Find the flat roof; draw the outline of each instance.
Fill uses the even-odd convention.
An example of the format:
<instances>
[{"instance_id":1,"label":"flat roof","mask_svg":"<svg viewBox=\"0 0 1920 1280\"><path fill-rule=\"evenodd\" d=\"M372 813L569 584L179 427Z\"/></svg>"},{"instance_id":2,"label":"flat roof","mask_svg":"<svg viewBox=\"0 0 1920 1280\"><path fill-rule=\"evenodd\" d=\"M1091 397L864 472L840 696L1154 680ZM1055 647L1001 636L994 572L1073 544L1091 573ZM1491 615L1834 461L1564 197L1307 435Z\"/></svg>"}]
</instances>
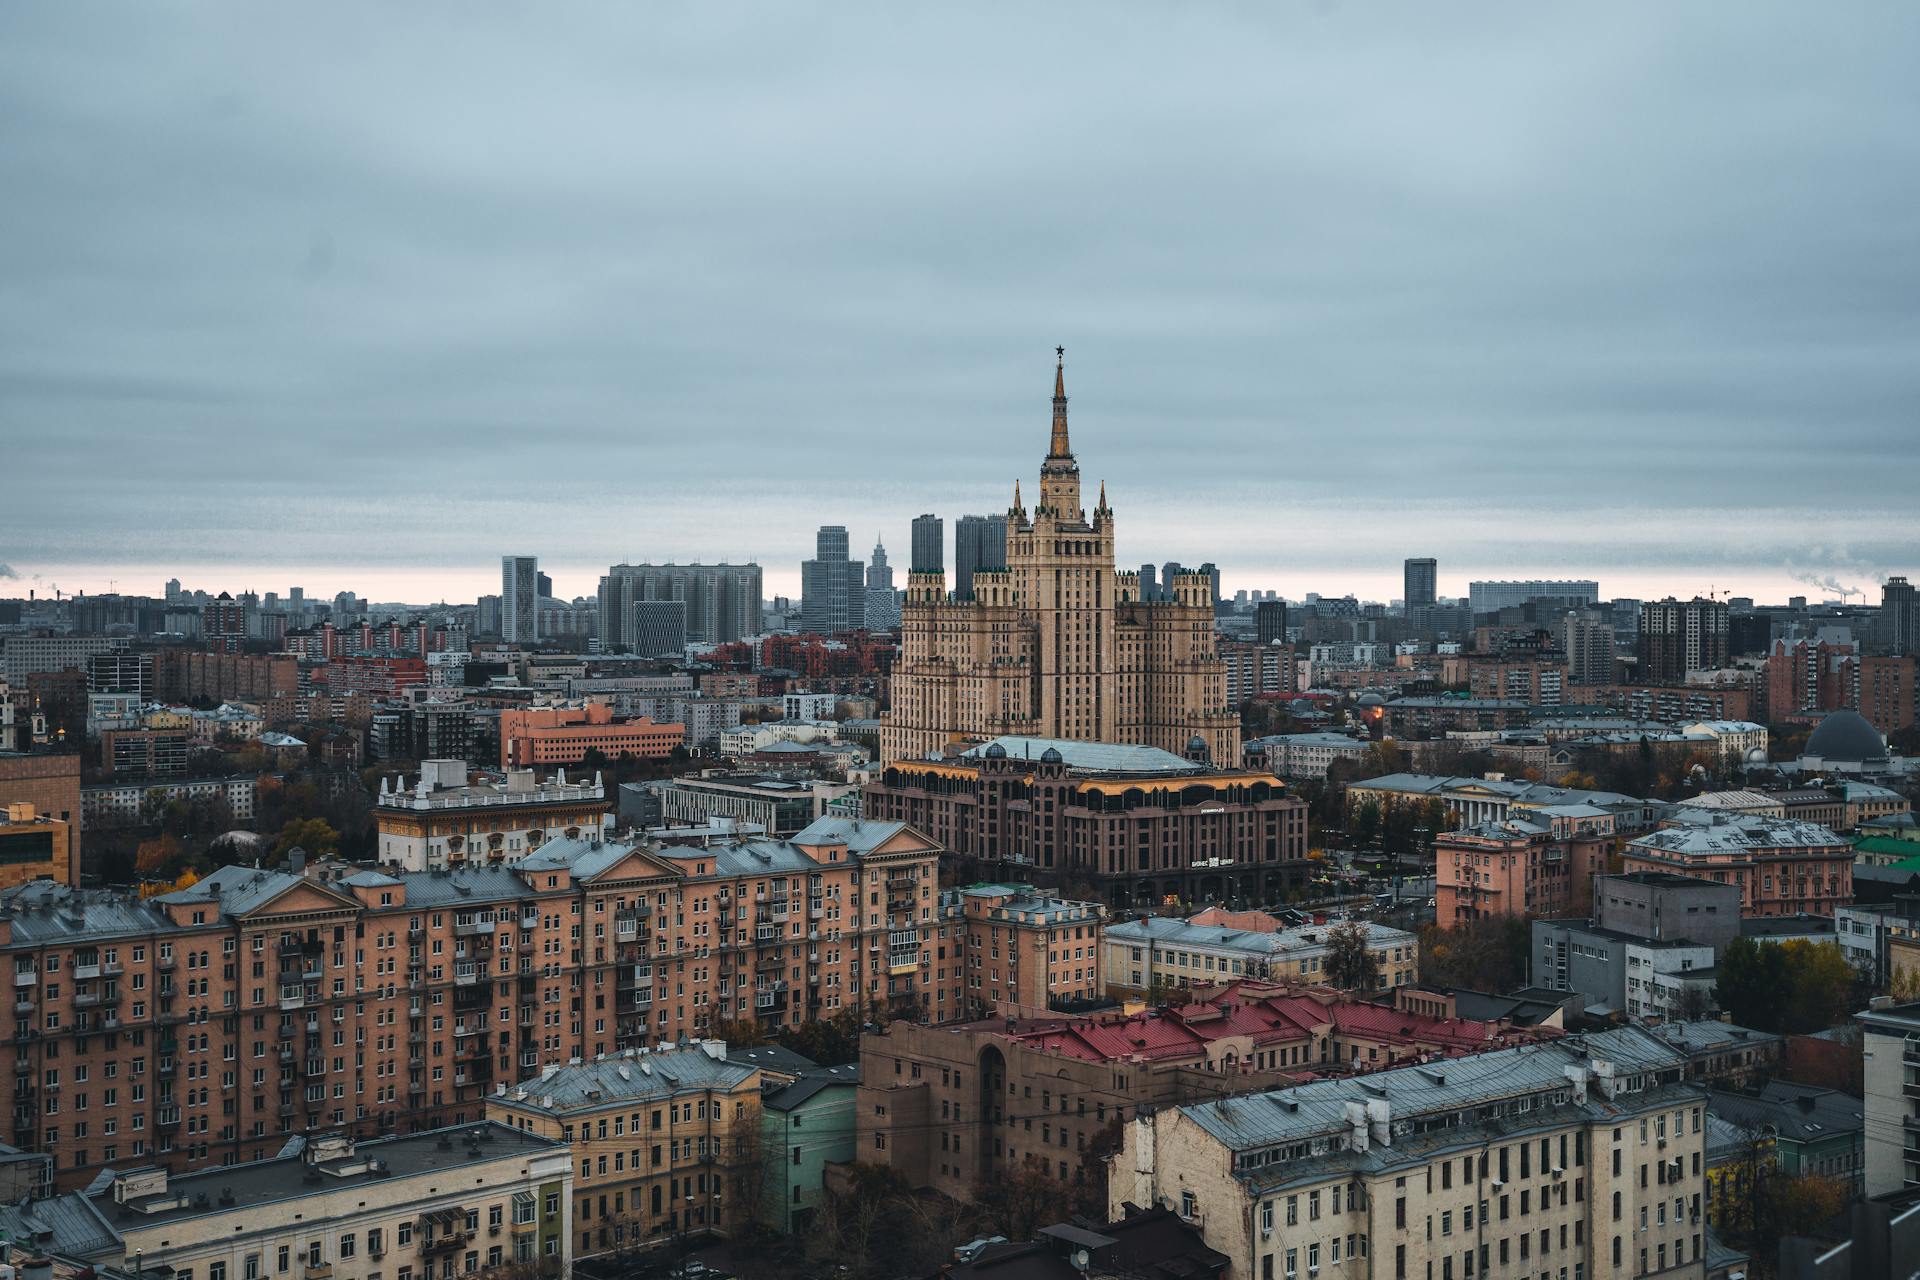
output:
<instances>
[{"instance_id":1,"label":"flat roof","mask_svg":"<svg viewBox=\"0 0 1920 1280\"><path fill-rule=\"evenodd\" d=\"M183 1196L184 1206L148 1212L114 1202L110 1180L103 1178L86 1195L105 1220L121 1232L206 1216L422 1174L518 1157L568 1152L563 1143L491 1121L481 1121L408 1135L399 1135L355 1143L353 1154L343 1159L310 1163L306 1157L307 1138L295 1138L279 1156L243 1164L210 1169L168 1178L167 1196ZM384 1171L366 1169L368 1160L384 1161Z\"/></svg>"}]
</instances>

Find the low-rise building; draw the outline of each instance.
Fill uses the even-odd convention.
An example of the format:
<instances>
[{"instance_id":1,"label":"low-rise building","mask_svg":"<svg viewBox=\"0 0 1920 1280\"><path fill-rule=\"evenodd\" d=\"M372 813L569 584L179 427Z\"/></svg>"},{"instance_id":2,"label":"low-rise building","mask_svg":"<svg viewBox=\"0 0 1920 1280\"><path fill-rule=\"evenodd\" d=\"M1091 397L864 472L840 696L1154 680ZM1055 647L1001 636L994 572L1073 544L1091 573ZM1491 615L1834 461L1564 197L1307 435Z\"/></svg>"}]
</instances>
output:
<instances>
[{"instance_id":1,"label":"low-rise building","mask_svg":"<svg viewBox=\"0 0 1920 1280\"><path fill-rule=\"evenodd\" d=\"M1212 986L1242 979L1327 983L1327 959L1332 949L1327 933L1338 925L1283 926L1275 917L1253 912L1225 913L1228 918L1213 924L1204 912L1190 920L1166 916L1148 916L1106 925L1104 971L1110 993L1139 996L1158 990ZM1414 981L1418 968L1418 942L1414 934L1374 922L1356 921L1379 968L1380 987L1397 987Z\"/></svg>"},{"instance_id":2,"label":"low-rise building","mask_svg":"<svg viewBox=\"0 0 1920 1280\"><path fill-rule=\"evenodd\" d=\"M90 785L80 788L80 810L84 825L132 826L148 819L157 809L176 801L190 805L225 806L225 817L236 823L250 822L255 815L258 775L238 775L230 777Z\"/></svg>"},{"instance_id":3,"label":"low-rise building","mask_svg":"<svg viewBox=\"0 0 1920 1280\"><path fill-rule=\"evenodd\" d=\"M1837 907L1834 917L1835 939L1852 968L1876 988L1884 988L1893 978L1892 954L1896 946L1920 947L1920 897L1898 893L1891 902Z\"/></svg>"},{"instance_id":4,"label":"low-rise building","mask_svg":"<svg viewBox=\"0 0 1920 1280\"><path fill-rule=\"evenodd\" d=\"M1679 807L1664 817L1659 829L1630 841L1622 852L1624 870L1665 871L1737 886L1741 892L1743 913L1752 917L1804 913L1831 916L1837 907L1852 902L1852 846L1828 828L1815 823L1723 811Z\"/></svg>"},{"instance_id":5,"label":"low-rise building","mask_svg":"<svg viewBox=\"0 0 1920 1280\"><path fill-rule=\"evenodd\" d=\"M1228 1255L1235 1277L1341 1275L1343 1267L1374 1276L1455 1278L1538 1274L1703 1276L1706 1250L1702 1218L1705 1096L1685 1083L1682 1055L1640 1028L1624 1028L1344 1079L1324 1080L1138 1114L1126 1125L1109 1181L1110 1204L1164 1204L1200 1228L1208 1245Z\"/></svg>"},{"instance_id":6,"label":"low-rise building","mask_svg":"<svg viewBox=\"0 0 1920 1280\"><path fill-rule=\"evenodd\" d=\"M1351 783L1347 792L1349 811L1371 800L1383 810L1395 805L1432 800L1442 804L1462 827L1526 816L1530 811L1572 805L1601 809L1613 815L1615 832L1626 834L1651 829L1668 806L1661 802L1638 799L1618 793L1562 787L1493 775L1481 778L1402 773Z\"/></svg>"},{"instance_id":7,"label":"low-rise building","mask_svg":"<svg viewBox=\"0 0 1920 1280\"><path fill-rule=\"evenodd\" d=\"M598 773L590 782L568 782L563 769L541 782L531 769L510 769L501 780L472 783L464 760L426 760L414 785L391 786L383 776L374 810L380 863L412 871L516 862L554 838L598 840L609 830L608 802Z\"/></svg>"},{"instance_id":8,"label":"low-rise building","mask_svg":"<svg viewBox=\"0 0 1920 1280\"><path fill-rule=\"evenodd\" d=\"M766 773L720 773L679 777L657 786L661 823L671 827L699 827L721 818L753 824L776 836L792 835L825 815L832 801L857 789L853 784L806 777L789 777Z\"/></svg>"},{"instance_id":9,"label":"low-rise building","mask_svg":"<svg viewBox=\"0 0 1920 1280\"><path fill-rule=\"evenodd\" d=\"M32 1245L83 1262L177 1280L301 1275L311 1280L375 1280L383 1275L412 1280L520 1265L559 1277L569 1274L572 1161L565 1146L527 1132L485 1122L357 1142L334 1132L295 1136L277 1156L183 1175L151 1163L115 1169L89 1187L28 1206L47 1238Z\"/></svg>"},{"instance_id":10,"label":"low-rise building","mask_svg":"<svg viewBox=\"0 0 1920 1280\"><path fill-rule=\"evenodd\" d=\"M1372 745L1368 740L1337 732L1323 731L1306 733L1274 735L1248 740L1243 745L1243 753L1248 769L1263 769L1283 778L1324 779L1330 766L1337 761L1358 761L1366 756Z\"/></svg>"},{"instance_id":11,"label":"low-rise building","mask_svg":"<svg viewBox=\"0 0 1920 1280\"><path fill-rule=\"evenodd\" d=\"M1771 1077L1784 1057L1786 1042L1782 1036L1711 1019L1670 1020L1655 1028L1655 1034L1688 1057L1687 1078L1695 1083L1737 1090L1759 1085Z\"/></svg>"},{"instance_id":12,"label":"low-rise building","mask_svg":"<svg viewBox=\"0 0 1920 1280\"><path fill-rule=\"evenodd\" d=\"M0 889L37 879L47 879L70 884L72 869L67 855L72 839L68 824L56 818L38 814L30 803L18 802L0 807Z\"/></svg>"},{"instance_id":13,"label":"low-rise building","mask_svg":"<svg viewBox=\"0 0 1920 1280\"><path fill-rule=\"evenodd\" d=\"M764 1172L762 1223L783 1234L804 1235L814 1227L826 1203L825 1180L827 1165L854 1162L858 1153L855 1117L860 1068L857 1063L811 1069L762 1095L762 1148Z\"/></svg>"},{"instance_id":14,"label":"low-rise building","mask_svg":"<svg viewBox=\"0 0 1920 1280\"><path fill-rule=\"evenodd\" d=\"M530 708L501 711L499 723L500 764L503 768L580 765L592 754L608 759L666 759L685 742L685 727L677 723L658 723L646 717L628 720L616 719L612 708L596 701L575 706Z\"/></svg>"},{"instance_id":15,"label":"low-rise building","mask_svg":"<svg viewBox=\"0 0 1920 1280\"><path fill-rule=\"evenodd\" d=\"M762 1178L761 1079L757 1069L728 1062L725 1043L708 1039L686 1048L631 1052L543 1070L537 1078L501 1088L486 1100L488 1118L569 1150L576 1167L571 1185L574 1256L586 1257L680 1241L688 1236L728 1235L752 1219Z\"/></svg>"},{"instance_id":16,"label":"low-rise building","mask_svg":"<svg viewBox=\"0 0 1920 1280\"><path fill-rule=\"evenodd\" d=\"M1864 1100L1829 1089L1772 1079L1752 1094L1713 1089L1709 1094L1709 1112L1750 1131L1765 1133L1777 1165L1790 1177L1816 1175L1838 1180L1857 1193L1864 1179Z\"/></svg>"}]
</instances>

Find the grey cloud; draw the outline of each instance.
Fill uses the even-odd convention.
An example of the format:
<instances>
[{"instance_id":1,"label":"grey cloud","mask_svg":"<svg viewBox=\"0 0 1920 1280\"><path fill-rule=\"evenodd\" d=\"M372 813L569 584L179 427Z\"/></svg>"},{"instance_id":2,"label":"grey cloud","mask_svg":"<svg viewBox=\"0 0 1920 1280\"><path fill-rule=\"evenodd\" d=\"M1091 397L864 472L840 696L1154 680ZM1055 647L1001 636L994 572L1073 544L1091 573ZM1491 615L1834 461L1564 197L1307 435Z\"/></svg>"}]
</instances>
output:
<instances>
[{"instance_id":1,"label":"grey cloud","mask_svg":"<svg viewBox=\"0 0 1920 1280\"><path fill-rule=\"evenodd\" d=\"M0 13L0 446L26 470L63 477L0 510L0 544L69 580L106 577L137 545L142 564L258 564L415 566L429 586L495 560L503 526L532 524L544 559L588 571L617 556L754 554L789 575L821 521L880 528L903 545L908 517L1002 505L1043 445L1051 346L1065 342L1082 467L1111 486L1126 560L1216 559L1248 585L1289 586L1429 552L1459 567L1561 555L1612 574L1862 575L1834 549L1880 545L1893 572L1920 556L1920 521L1897 492L1859 479L1910 446L1920 332L1920 134L1920 13L1888 7L1843 23L1786 3L1743 6L1740 20L1648 5L1591 12L1424 6L1171 11L1090 6L923 11L698 6L486 13L359 7L94 10L44 4Z\"/></svg>"}]
</instances>

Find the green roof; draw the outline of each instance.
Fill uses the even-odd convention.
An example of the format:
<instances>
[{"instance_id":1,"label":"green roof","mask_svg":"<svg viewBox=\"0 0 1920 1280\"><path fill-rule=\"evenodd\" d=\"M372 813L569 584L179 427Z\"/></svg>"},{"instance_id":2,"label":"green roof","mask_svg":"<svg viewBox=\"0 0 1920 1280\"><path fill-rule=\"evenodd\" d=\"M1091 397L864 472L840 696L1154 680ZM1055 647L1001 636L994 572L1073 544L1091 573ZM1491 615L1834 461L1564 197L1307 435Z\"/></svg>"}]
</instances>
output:
<instances>
[{"instance_id":1,"label":"green roof","mask_svg":"<svg viewBox=\"0 0 1920 1280\"><path fill-rule=\"evenodd\" d=\"M1856 852L1890 855L1899 855L1905 857L1920 857L1920 841L1905 840L1900 838L1879 836L1867 836L1856 840L1854 845Z\"/></svg>"}]
</instances>

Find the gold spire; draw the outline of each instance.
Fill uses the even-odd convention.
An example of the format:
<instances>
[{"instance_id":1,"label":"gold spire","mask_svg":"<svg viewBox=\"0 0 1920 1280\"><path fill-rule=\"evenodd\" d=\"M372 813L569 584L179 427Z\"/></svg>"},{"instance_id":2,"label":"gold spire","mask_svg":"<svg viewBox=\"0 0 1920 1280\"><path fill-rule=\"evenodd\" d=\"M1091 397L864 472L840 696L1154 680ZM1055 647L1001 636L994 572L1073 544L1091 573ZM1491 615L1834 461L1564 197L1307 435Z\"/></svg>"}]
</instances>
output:
<instances>
[{"instance_id":1,"label":"gold spire","mask_svg":"<svg viewBox=\"0 0 1920 1280\"><path fill-rule=\"evenodd\" d=\"M1056 373L1056 383L1053 400L1053 415L1051 439L1048 454L1049 458L1071 458L1072 454L1069 442L1067 411L1068 400L1064 388L1064 347L1056 347L1057 360Z\"/></svg>"},{"instance_id":2,"label":"gold spire","mask_svg":"<svg viewBox=\"0 0 1920 1280\"><path fill-rule=\"evenodd\" d=\"M1013 506L1013 510L1018 511L1023 510L1021 496L1020 482L1017 478L1014 483Z\"/></svg>"}]
</instances>

